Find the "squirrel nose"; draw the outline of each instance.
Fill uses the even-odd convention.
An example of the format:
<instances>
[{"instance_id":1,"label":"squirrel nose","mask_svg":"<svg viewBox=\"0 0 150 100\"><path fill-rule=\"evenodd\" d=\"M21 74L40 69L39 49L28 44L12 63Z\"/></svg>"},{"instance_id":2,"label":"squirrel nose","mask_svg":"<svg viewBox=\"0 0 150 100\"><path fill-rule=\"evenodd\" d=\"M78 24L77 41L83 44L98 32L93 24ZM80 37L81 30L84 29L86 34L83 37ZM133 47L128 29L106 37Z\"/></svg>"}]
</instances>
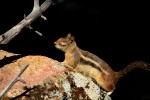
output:
<instances>
[{"instance_id":1,"label":"squirrel nose","mask_svg":"<svg viewBox=\"0 0 150 100\"><path fill-rule=\"evenodd\" d=\"M54 42L54 44L57 44L57 42Z\"/></svg>"}]
</instances>

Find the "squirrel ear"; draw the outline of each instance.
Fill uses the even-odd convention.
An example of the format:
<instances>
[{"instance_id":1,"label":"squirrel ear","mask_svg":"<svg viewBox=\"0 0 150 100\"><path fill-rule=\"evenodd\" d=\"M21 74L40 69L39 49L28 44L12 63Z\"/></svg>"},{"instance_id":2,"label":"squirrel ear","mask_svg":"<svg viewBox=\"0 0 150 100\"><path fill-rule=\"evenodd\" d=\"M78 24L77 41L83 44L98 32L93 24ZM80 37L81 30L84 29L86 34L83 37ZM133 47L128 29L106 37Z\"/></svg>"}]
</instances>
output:
<instances>
[{"instance_id":1,"label":"squirrel ear","mask_svg":"<svg viewBox=\"0 0 150 100\"><path fill-rule=\"evenodd\" d=\"M67 38L71 38L71 33L68 33Z\"/></svg>"},{"instance_id":2,"label":"squirrel ear","mask_svg":"<svg viewBox=\"0 0 150 100\"><path fill-rule=\"evenodd\" d=\"M71 35L71 33L68 33L67 38L72 40L73 42L75 40L74 36Z\"/></svg>"},{"instance_id":3,"label":"squirrel ear","mask_svg":"<svg viewBox=\"0 0 150 100\"><path fill-rule=\"evenodd\" d=\"M74 36L72 36L71 39L73 42L75 40Z\"/></svg>"}]
</instances>

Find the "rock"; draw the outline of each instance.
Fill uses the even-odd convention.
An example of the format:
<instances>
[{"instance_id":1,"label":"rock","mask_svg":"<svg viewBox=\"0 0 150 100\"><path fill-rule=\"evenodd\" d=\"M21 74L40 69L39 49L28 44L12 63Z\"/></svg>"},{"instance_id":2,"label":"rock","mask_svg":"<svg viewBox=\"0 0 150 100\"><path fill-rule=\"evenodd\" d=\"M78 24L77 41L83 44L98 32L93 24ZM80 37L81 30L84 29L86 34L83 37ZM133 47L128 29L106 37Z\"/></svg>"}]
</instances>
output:
<instances>
[{"instance_id":1,"label":"rock","mask_svg":"<svg viewBox=\"0 0 150 100\"><path fill-rule=\"evenodd\" d=\"M75 72L65 72L65 67L59 62L50 58L43 56L38 55L40 56L26 56L16 60L11 63L6 65L1 68L0 69L0 92L4 89L15 76L19 71L21 66L27 64L29 64L28 68L23 73L21 76L21 80L22 79L27 83L25 84L24 84L18 81L14 85L5 95L3 98L5 100L13 99L18 100L111 100L111 99L107 94L107 92L102 89L101 88L101 87L94 83L93 80L79 73Z\"/></svg>"}]
</instances>

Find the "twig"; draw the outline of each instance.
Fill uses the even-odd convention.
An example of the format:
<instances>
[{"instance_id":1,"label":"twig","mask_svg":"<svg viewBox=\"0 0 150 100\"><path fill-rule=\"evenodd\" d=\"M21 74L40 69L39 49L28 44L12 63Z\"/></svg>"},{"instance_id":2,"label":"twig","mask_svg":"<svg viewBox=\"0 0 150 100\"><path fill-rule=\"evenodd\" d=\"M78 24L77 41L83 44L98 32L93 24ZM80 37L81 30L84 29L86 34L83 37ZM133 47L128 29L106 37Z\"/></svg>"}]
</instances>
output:
<instances>
[{"instance_id":1,"label":"twig","mask_svg":"<svg viewBox=\"0 0 150 100\"><path fill-rule=\"evenodd\" d=\"M47 20L47 18L45 16L41 15L41 18L45 20Z\"/></svg>"},{"instance_id":2,"label":"twig","mask_svg":"<svg viewBox=\"0 0 150 100\"><path fill-rule=\"evenodd\" d=\"M27 27L31 30L32 30L40 36L44 35L40 32L36 30L34 30L34 28L30 25Z\"/></svg>"},{"instance_id":3,"label":"twig","mask_svg":"<svg viewBox=\"0 0 150 100\"><path fill-rule=\"evenodd\" d=\"M20 77L25 70L29 65L28 63L27 65L26 65L22 67L21 68L19 72L16 76L17 77L14 77L12 81L6 86L8 87L4 87L6 88L0 93L0 100L7 92L17 81L20 81L24 83L26 82L21 79L20 78Z\"/></svg>"},{"instance_id":4,"label":"twig","mask_svg":"<svg viewBox=\"0 0 150 100\"><path fill-rule=\"evenodd\" d=\"M15 36L19 34L22 29L27 26L28 26L39 17L40 17L45 10L49 8L49 7L52 3L52 1L50 0L45 0L41 6L39 4L39 0L34 0L34 5L33 9L29 15L28 16L24 16L24 19L16 25L6 32L1 35L0 36L0 44L6 44L12 40Z\"/></svg>"}]
</instances>

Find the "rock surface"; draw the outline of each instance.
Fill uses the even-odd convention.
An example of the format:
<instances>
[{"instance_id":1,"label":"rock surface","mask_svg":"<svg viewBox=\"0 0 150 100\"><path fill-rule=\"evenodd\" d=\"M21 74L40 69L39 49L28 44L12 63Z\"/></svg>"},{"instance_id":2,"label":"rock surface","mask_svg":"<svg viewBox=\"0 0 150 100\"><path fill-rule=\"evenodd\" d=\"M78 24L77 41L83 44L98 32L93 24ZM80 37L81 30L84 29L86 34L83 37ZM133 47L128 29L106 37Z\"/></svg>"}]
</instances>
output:
<instances>
[{"instance_id":1,"label":"rock surface","mask_svg":"<svg viewBox=\"0 0 150 100\"><path fill-rule=\"evenodd\" d=\"M19 71L21 66L26 65L24 64L29 64L28 68L25 70L21 76L21 80L22 78L26 83L24 84L18 81L14 85L5 95L2 100L16 99L14 100L111 100L111 99L107 94L107 92L103 90L98 86L89 78L79 73L75 72L65 72L65 67L59 62L50 58L43 56L38 55L40 56L26 56L16 60L11 63L4 66L0 68L0 92L4 89L15 76Z\"/></svg>"}]
</instances>

